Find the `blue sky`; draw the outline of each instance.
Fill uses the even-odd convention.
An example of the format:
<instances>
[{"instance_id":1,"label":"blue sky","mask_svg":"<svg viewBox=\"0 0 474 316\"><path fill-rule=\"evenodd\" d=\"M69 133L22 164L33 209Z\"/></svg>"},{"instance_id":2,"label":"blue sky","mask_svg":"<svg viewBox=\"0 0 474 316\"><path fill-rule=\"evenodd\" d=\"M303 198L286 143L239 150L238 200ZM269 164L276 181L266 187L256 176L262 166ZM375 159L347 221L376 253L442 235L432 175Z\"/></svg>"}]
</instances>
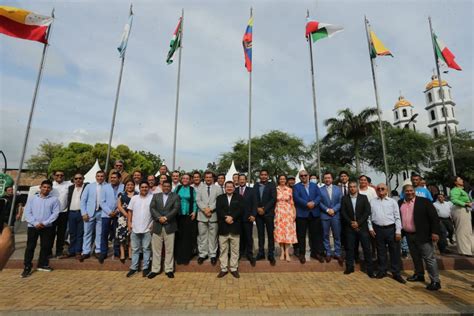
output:
<instances>
[{"instance_id":1,"label":"blue sky","mask_svg":"<svg viewBox=\"0 0 474 316\"><path fill-rule=\"evenodd\" d=\"M393 53L395 58L386 57L377 59L381 104L385 119L392 121L392 109L400 92L414 104L418 116L418 129L428 132L423 90L432 75L434 64L427 17L431 15L436 33L454 53L463 72L451 71L443 77L451 84L460 128L473 130L473 1L230 1L207 0L203 1L133 1L135 16L128 47L113 144L126 144L133 149L159 153L170 165L172 153L177 64L167 65L165 61L171 36L183 7L185 11L177 160L177 165L185 169L204 168L208 162L216 161L221 153L228 151L236 140L248 137L248 74L245 69L241 41L248 19L250 5L254 10L253 135L259 135L276 128L303 138L308 143L314 140L314 133L308 49L304 36L306 8L317 21L345 26L345 30L332 38L317 42L315 48L316 85L319 116L320 134L325 135L324 120L337 114L337 110L348 107L357 112L366 107L375 105L363 18L365 13L378 36ZM80 141L90 143L107 142L120 63L117 48L128 13L130 1L77 1L4 1L5 5L25 8L47 16L54 6L56 13L44 75L38 99L28 151L28 156L46 138L56 142ZM7 155L10 167L17 167L42 48L40 43L25 41L0 35L0 147Z\"/></svg>"}]
</instances>

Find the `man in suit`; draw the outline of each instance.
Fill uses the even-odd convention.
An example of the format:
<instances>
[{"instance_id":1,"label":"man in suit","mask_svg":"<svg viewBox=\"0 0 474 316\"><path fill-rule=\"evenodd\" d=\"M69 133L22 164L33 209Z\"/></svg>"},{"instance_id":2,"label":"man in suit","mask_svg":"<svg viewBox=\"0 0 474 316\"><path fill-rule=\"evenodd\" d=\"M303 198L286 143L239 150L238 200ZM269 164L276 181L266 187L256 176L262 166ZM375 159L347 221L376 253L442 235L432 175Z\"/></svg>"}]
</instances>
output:
<instances>
[{"instance_id":1,"label":"man in suit","mask_svg":"<svg viewBox=\"0 0 474 316\"><path fill-rule=\"evenodd\" d=\"M99 262L102 264L107 256L108 252L108 244L110 231L115 227L114 222L119 212L117 206L118 194L124 191L124 184L121 183L121 177L119 172L113 172L110 176L110 182L104 186L103 194L104 198L104 203L102 208L101 221L102 225L101 232L101 254L99 257ZM117 255L116 253L113 254Z\"/></svg>"},{"instance_id":2,"label":"man in suit","mask_svg":"<svg viewBox=\"0 0 474 316\"><path fill-rule=\"evenodd\" d=\"M347 171L342 170L339 174L339 181L338 185L341 190L342 194L343 197L349 195L349 175ZM344 228L343 218L341 216L341 228L342 226L341 233L341 244L345 251L347 251L347 242L346 231ZM356 238L354 246L356 250L357 249L359 248L359 241L357 236L356 234ZM358 251L355 252L355 257L358 262Z\"/></svg>"},{"instance_id":3,"label":"man in suit","mask_svg":"<svg viewBox=\"0 0 474 316\"><path fill-rule=\"evenodd\" d=\"M257 214L257 200L253 190L251 187L247 186L247 176L244 174L239 174L239 186L235 189L235 193L243 197L245 208L242 214L242 229L240 237L240 254L245 256L254 267L256 263L253 253L253 224L255 221Z\"/></svg>"},{"instance_id":4,"label":"man in suit","mask_svg":"<svg viewBox=\"0 0 474 316\"><path fill-rule=\"evenodd\" d=\"M267 232L268 242L268 259L271 265L275 265L276 262L274 256L275 249L274 242L274 219L275 215L274 211L276 203L276 187L274 183L269 181L269 175L268 170L262 169L259 174L260 182L256 184L254 188L257 199L257 215L256 219L258 236L258 253L255 259L258 261L265 259L264 245L265 243L265 228Z\"/></svg>"},{"instance_id":5,"label":"man in suit","mask_svg":"<svg viewBox=\"0 0 474 316\"><path fill-rule=\"evenodd\" d=\"M299 173L300 182L293 187L293 197L296 209L296 225L299 253L299 260L303 265L306 261L305 255L306 251L306 237L307 231L309 231L310 247L312 256L321 262L323 262L323 237L320 212L319 207L321 195L320 190L316 184L309 181L309 175L307 171L303 170Z\"/></svg>"},{"instance_id":6,"label":"man in suit","mask_svg":"<svg viewBox=\"0 0 474 316\"><path fill-rule=\"evenodd\" d=\"M68 193L67 205L68 215L68 223L70 238L70 243L68 251L68 255L61 256L62 259L76 256L77 259L80 259L82 248L83 243L84 227L84 223L81 214L81 197L84 190L88 183L84 183L84 176L80 173L76 173L73 178L74 184L68 187Z\"/></svg>"},{"instance_id":7,"label":"man in suit","mask_svg":"<svg viewBox=\"0 0 474 316\"><path fill-rule=\"evenodd\" d=\"M216 202L216 209L219 225L219 233L220 259L221 270L217 276L218 278L222 278L227 274L229 269L233 277L238 278L240 277L238 270L239 250L241 227L241 219L246 207L243 196L235 191L234 181L227 181L225 184L225 194L219 195ZM229 252L230 254L230 263L229 260Z\"/></svg>"},{"instance_id":8,"label":"man in suit","mask_svg":"<svg viewBox=\"0 0 474 316\"><path fill-rule=\"evenodd\" d=\"M221 193L221 189L214 185L214 174L210 171L206 171L204 177L204 184L201 185L197 192L196 201L199 209L197 217L198 225L198 264L202 264L209 256L213 266L217 263L217 256L218 240L217 242L218 231L217 214L215 213L216 203L216 199Z\"/></svg>"},{"instance_id":9,"label":"man in suit","mask_svg":"<svg viewBox=\"0 0 474 316\"><path fill-rule=\"evenodd\" d=\"M321 201L320 205L321 211L321 217L323 229L323 234L324 246L326 253L326 262L331 262L331 254L333 254L334 259L336 259L341 266L343 263L343 259L341 255L341 244L340 237L341 231L340 212L342 193L338 186L333 185L333 177L330 172L326 172L323 177L324 186L321 189ZM330 241L329 238L330 232L331 230L334 241L334 253L331 249Z\"/></svg>"},{"instance_id":10,"label":"man in suit","mask_svg":"<svg viewBox=\"0 0 474 316\"><path fill-rule=\"evenodd\" d=\"M369 277L374 278L368 226L368 220L371 214L371 208L367 196L358 194L358 185L356 181L351 181L348 185L348 195L343 196L341 204L341 217L347 240L346 259L346 268L343 274L349 274L354 272L354 265L355 251L359 251L355 247L355 241L358 236L363 248L366 270Z\"/></svg>"},{"instance_id":11,"label":"man in suit","mask_svg":"<svg viewBox=\"0 0 474 316\"><path fill-rule=\"evenodd\" d=\"M181 208L181 204L179 196L175 193L171 191L171 181L165 181L162 185L162 193L154 194L150 204L150 210L152 218L154 222L153 228L152 245L153 252L152 267L152 271L148 275L149 280L160 274L161 266L162 246L165 245L165 251L164 270L168 278L174 278L173 267L174 269L174 254L173 256L175 233L177 230L177 222L176 218Z\"/></svg>"},{"instance_id":12,"label":"man in suit","mask_svg":"<svg viewBox=\"0 0 474 316\"><path fill-rule=\"evenodd\" d=\"M434 255L434 248L433 244L439 240L440 230L439 219L436 210L429 199L417 196L413 185L405 185L403 188L404 196L404 200L399 200L400 213L403 233L407 238L409 249L414 265L415 274L407 279L407 281L414 282L425 282L423 262L424 260L431 282L425 289L436 291L441 288L438 269L436 259Z\"/></svg>"},{"instance_id":13,"label":"man in suit","mask_svg":"<svg viewBox=\"0 0 474 316\"><path fill-rule=\"evenodd\" d=\"M96 172L96 182L89 184L84 190L81 197L81 213L84 224L84 238L82 250L82 254L80 258L81 262L90 257L93 241L95 245L95 253L96 257L100 257L101 245L102 213L102 208L108 209L108 205L104 205L103 191L106 184L105 181L105 172L101 170ZM92 240L94 233L95 235L95 241Z\"/></svg>"}]
</instances>

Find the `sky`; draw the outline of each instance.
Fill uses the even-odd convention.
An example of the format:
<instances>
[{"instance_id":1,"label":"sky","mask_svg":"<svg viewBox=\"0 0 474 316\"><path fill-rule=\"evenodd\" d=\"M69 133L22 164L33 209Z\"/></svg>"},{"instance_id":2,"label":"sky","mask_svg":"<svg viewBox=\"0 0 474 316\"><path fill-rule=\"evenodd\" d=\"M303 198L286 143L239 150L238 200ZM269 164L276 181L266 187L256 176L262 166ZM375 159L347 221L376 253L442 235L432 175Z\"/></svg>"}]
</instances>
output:
<instances>
[{"instance_id":1,"label":"sky","mask_svg":"<svg viewBox=\"0 0 474 316\"><path fill-rule=\"evenodd\" d=\"M252 135L257 136L272 130L281 130L302 138L308 144L315 140L308 45L304 36L307 8L312 18L322 22L341 25L346 29L331 38L318 41L314 46L314 53L319 130L321 138L327 133L323 121L337 115L338 110L348 107L355 112L375 105L364 23L365 14L377 35L392 52L394 57L377 58L377 74L383 119L393 122L392 109L401 92L416 108L419 131L428 132L424 90L433 73L434 61L427 17L431 15L435 31L456 56L456 60L464 71L452 71L442 77L450 83L460 129L473 130L473 1L418 1L228 1L224 0L184 1L137 1L133 3L134 19L127 52L112 145L125 144L134 150L146 150L160 155L170 166L172 155L177 73L177 62L167 66L165 61L170 40L182 8L185 10L176 166L186 170L205 168L208 162L217 161L221 154L230 150L235 142L248 137L248 107L249 77L245 68L241 41L252 6L254 15L252 95ZM28 145L27 157L34 153L38 145L45 139L66 144L73 141L107 144L120 65L117 49L129 11L129 1L40 1L3 1L4 5L24 8L45 15L55 8L55 18ZM18 165L42 49L41 43L17 39L0 34L0 149L6 154L10 169Z\"/></svg>"}]
</instances>

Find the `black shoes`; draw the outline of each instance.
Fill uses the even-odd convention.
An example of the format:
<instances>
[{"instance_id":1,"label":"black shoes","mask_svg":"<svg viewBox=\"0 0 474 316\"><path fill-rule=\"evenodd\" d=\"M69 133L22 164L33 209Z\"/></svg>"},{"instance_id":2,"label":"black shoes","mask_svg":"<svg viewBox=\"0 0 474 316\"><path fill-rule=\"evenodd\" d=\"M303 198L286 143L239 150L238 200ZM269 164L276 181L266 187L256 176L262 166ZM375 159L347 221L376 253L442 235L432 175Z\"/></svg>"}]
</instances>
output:
<instances>
[{"instance_id":1,"label":"black shoes","mask_svg":"<svg viewBox=\"0 0 474 316\"><path fill-rule=\"evenodd\" d=\"M412 282L425 282L425 279L423 275L418 275L414 274L413 276L407 278L407 281Z\"/></svg>"},{"instance_id":2,"label":"black shoes","mask_svg":"<svg viewBox=\"0 0 474 316\"><path fill-rule=\"evenodd\" d=\"M197 261L199 265L203 264L203 262L209 257L205 256L207 257L198 257L198 260Z\"/></svg>"},{"instance_id":3,"label":"black shoes","mask_svg":"<svg viewBox=\"0 0 474 316\"><path fill-rule=\"evenodd\" d=\"M132 276L138 272L137 270L130 269L126 276L127 278Z\"/></svg>"},{"instance_id":4,"label":"black shoes","mask_svg":"<svg viewBox=\"0 0 474 316\"><path fill-rule=\"evenodd\" d=\"M440 282L432 282L425 288L428 290L432 291L436 291L440 289L441 289L441 285Z\"/></svg>"},{"instance_id":5,"label":"black shoes","mask_svg":"<svg viewBox=\"0 0 474 316\"><path fill-rule=\"evenodd\" d=\"M215 266L217 262L217 258L216 257L212 257L210 260L212 265Z\"/></svg>"},{"instance_id":6,"label":"black shoes","mask_svg":"<svg viewBox=\"0 0 474 316\"><path fill-rule=\"evenodd\" d=\"M228 272L226 271L220 271L218 275L217 274L217 278L222 278L226 275L227 275Z\"/></svg>"},{"instance_id":7,"label":"black shoes","mask_svg":"<svg viewBox=\"0 0 474 316\"><path fill-rule=\"evenodd\" d=\"M100 264L103 264L106 257L105 255L100 254L98 260Z\"/></svg>"},{"instance_id":8,"label":"black shoes","mask_svg":"<svg viewBox=\"0 0 474 316\"><path fill-rule=\"evenodd\" d=\"M353 273L354 273L354 268L352 267L347 267L344 272L345 276L346 275Z\"/></svg>"},{"instance_id":9,"label":"black shoes","mask_svg":"<svg viewBox=\"0 0 474 316\"><path fill-rule=\"evenodd\" d=\"M147 277L148 279L152 279L159 275L161 273L159 272L152 272L148 273Z\"/></svg>"},{"instance_id":10,"label":"black shoes","mask_svg":"<svg viewBox=\"0 0 474 316\"><path fill-rule=\"evenodd\" d=\"M268 258L269 262L270 262L271 266L275 266L276 262L275 258L272 256Z\"/></svg>"},{"instance_id":11,"label":"black shoes","mask_svg":"<svg viewBox=\"0 0 474 316\"><path fill-rule=\"evenodd\" d=\"M375 278L376 277L373 272L368 272L367 274L369 278Z\"/></svg>"},{"instance_id":12,"label":"black shoes","mask_svg":"<svg viewBox=\"0 0 474 316\"><path fill-rule=\"evenodd\" d=\"M405 279L402 278L401 275L394 275L392 278L396 281L402 284L405 284L406 283Z\"/></svg>"},{"instance_id":13,"label":"black shoes","mask_svg":"<svg viewBox=\"0 0 474 316\"><path fill-rule=\"evenodd\" d=\"M325 260L328 264L331 260L333 258L330 256L326 256L325 259Z\"/></svg>"},{"instance_id":14,"label":"black shoes","mask_svg":"<svg viewBox=\"0 0 474 316\"><path fill-rule=\"evenodd\" d=\"M32 273L32 268L30 267L25 267L22 273L21 274L21 278L25 278L29 277Z\"/></svg>"},{"instance_id":15,"label":"black shoes","mask_svg":"<svg viewBox=\"0 0 474 316\"><path fill-rule=\"evenodd\" d=\"M300 255L299 258L299 260L301 264L305 264L306 263L306 259L304 255Z\"/></svg>"},{"instance_id":16,"label":"black shoes","mask_svg":"<svg viewBox=\"0 0 474 316\"><path fill-rule=\"evenodd\" d=\"M247 258L253 268L254 267L256 266L256 261L252 256L248 256Z\"/></svg>"},{"instance_id":17,"label":"black shoes","mask_svg":"<svg viewBox=\"0 0 474 316\"><path fill-rule=\"evenodd\" d=\"M142 274L143 277L147 277L150 272L150 269L143 269Z\"/></svg>"},{"instance_id":18,"label":"black shoes","mask_svg":"<svg viewBox=\"0 0 474 316\"><path fill-rule=\"evenodd\" d=\"M376 273L378 274L375 276L377 279L381 279L387 276L387 274L382 272L378 272L380 273Z\"/></svg>"},{"instance_id":19,"label":"black shoes","mask_svg":"<svg viewBox=\"0 0 474 316\"><path fill-rule=\"evenodd\" d=\"M172 272L167 272L166 275L168 278L174 278L174 273Z\"/></svg>"},{"instance_id":20,"label":"black shoes","mask_svg":"<svg viewBox=\"0 0 474 316\"><path fill-rule=\"evenodd\" d=\"M232 271L230 272L233 277L236 278L240 278L240 275L238 271Z\"/></svg>"},{"instance_id":21,"label":"black shoes","mask_svg":"<svg viewBox=\"0 0 474 316\"><path fill-rule=\"evenodd\" d=\"M258 254L255 258L256 261L264 260L265 259L265 255L263 254Z\"/></svg>"},{"instance_id":22,"label":"black shoes","mask_svg":"<svg viewBox=\"0 0 474 316\"><path fill-rule=\"evenodd\" d=\"M90 258L90 254L82 254L79 259L80 262L82 262L86 259Z\"/></svg>"}]
</instances>

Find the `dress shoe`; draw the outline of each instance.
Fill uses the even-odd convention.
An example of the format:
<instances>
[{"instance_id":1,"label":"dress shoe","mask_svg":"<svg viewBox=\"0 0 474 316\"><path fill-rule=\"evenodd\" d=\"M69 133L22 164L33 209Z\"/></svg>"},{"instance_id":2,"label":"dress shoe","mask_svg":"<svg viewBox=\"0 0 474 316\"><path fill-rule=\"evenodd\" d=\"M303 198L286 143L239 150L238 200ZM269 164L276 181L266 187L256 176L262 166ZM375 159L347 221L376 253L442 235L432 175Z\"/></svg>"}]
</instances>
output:
<instances>
[{"instance_id":1,"label":"dress shoe","mask_svg":"<svg viewBox=\"0 0 474 316\"><path fill-rule=\"evenodd\" d=\"M120 258L120 261L123 265L125 263L126 259L124 258Z\"/></svg>"},{"instance_id":2,"label":"dress shoe","mask_svg":"<svg viewBox=\"0 0 474 316\"><path fill-rule=\"evenodd\" d=\"M254 267L256 266L256 261L253 257L249 256L247 258L253 268Z\"/></svg>"},{"instance_id":3,"label":"dress shoe","mask_svg":"<svg viewBox=\"0 0 474 316\"><path fill-rule=\"evenodd\" d=\"M297 257L299 257L300 253L300 252L299 248L294 248L294 250L293 255Z\"/></svg>"},{"instance_id":4,"label":"dress shoe","mask_svg":"<svg viewBox=\"0 0 474 316\"><path fill-rule=\"evenodd\" d=\"M349 267L345 269L344 274L348 275L349 274L354 273L354 269L353 267L351 268Z\"/></svg>"},{"instance_id":5,"label":"dress shoe","mask_svg":"<svg viewBox=\"0 0 474 316\"><path fill-rule=\"evenodd\" d=\"M273 257L269 257L268 259L271 265L271 266L275 266L276 262L275 258L272 256Z\"/></svg>"},{"instance_id":6,"label":"dress shoe","mask_svg":"<svg viewBox=\"0 0 474 316\"><path fill-rule=\"evenodd\" d=\"M376 277L373 272L368 272L367 274L369 278L375 278Z\"/></svg>"},{"instance_id":7,"label":"dress shoe","mask_svg":"<svg viewBox=\"0 0 474 316\"><path fill-rule=\"evenodd\" d=\"M403 259L407 259L408 257L408 253L404 251L403 251L401 255L402 260Z\"/></svg>"},{"instance_id":8,"label":"dress shoe","mask_svg":"<svg viewBox=\"0 0 474 316\"><path fill-rule=\"evenodd\" d=\"M104 263L105 257L106 256L100 255L98 259L99 263L102 264Z\"/></svg>"},{"instance_id":9,"label":"dress shoe","mask_svg":"<svg viewBox=\"0 0 474 316\"><path fill-rule=\"evenodd\" d=\"M305 264L306 263L306 259L304 255L301 255L299 258L299 260L301 264Z\"/></svg>"},{"instance_id":10,"label":"dress shoe","mask_svg":"<svg viewBox=\"0 0 474 316\"><path fill-rule=\"evenodd\" d=\"M265 255L263 254L258 254L255 258L256 261L264 260L265 259Z\"/></svg>"},{"instance_id":11,"label":"dress shoe","mask_svg":"<svg viewBox=\"0 0 474 316\"><path fill-rule=\"evenodd\" d=\"M209 257L205 256L207 257L198 257L198 260L197 261L199 265L203 264L203 262Z\"/></svg>"},{"instance_id":12,"label":"dress shoe","mask_svg":"<svg viewBox=\"0 0 474 316\"><path fill-rule=\"evenodd\" d=\"M233 277L236 278L240 278L240 275L238 271L232 271L230 272Z\"/></svg>"},{"instance_id":13,"label":"dress shoe","mask_svg":"<svg viewBox=\"0 0 474 316\"><path fill-rule=\"evenodd\" d=\"M148 279L152 279L159 275L161 273L159 272L150 272L147 276Z\"/></svg>"},{"instance_id":14,"label":"dress shoe","mask_svg":"<svg viewBox=\"0 0 474 316\"><path fill-rule=\"evenodd\" d=\"M126 276L127 278L132 276L138 272L137 270L130 269Z\"/></svg>"},{"instance_id":15,"label":"dress shoe","mask_svg":"<svg viewBox=\"0 0 474 316\"><path fill-rule=\"evenodd\" d=\"M402 284L405 284L406 282L407 281L400 276L402 275L394 275L392 278L396 281Z\"/></svg>"},{"instance_id":16,"label":"dress shoe","mask_svg":"<svg viewBox=\"0 0 474 316\"><path fill-rule=\"evenodd\" d=\"M376 278L379 279L385 278L387 275L386 273L380 272L378 274L377 272Z\"/></svg>"},{"instance_id":17,"label":"dress shoe","mask_svg":"<svg viewBox=\"0 0 474 316\"><path fill-rule=\"evenodd\" d=\"M168 278L174 278L174 273L172 272L167 272L166 275Z\"/></svg>"},{"instance_id":18,"label":"dress shoe","mask_svg":"<svg viewBox=\"0 0 474 316\"><path fill-rule=\"evenodd\" d=\"M150 273L150 269L143 269L142 274L143 277L148 277L146 276Z\"/></svg>"},{"instance_id":19,"label":"dress shoe","mask_svg":"<svg viewBox=\"0 0 474 316\"><path fill-rule=\"evenodd\" d=\"M416 274L412 275L413 276L407 278L406 280L410 282L425 282L425 279L423 275L419 275Z\"/></svg>"},{"instance_id":20,"label":"dress shoe","mask_svg":"<svg viewBox=\"0 0 474 316\"><path fill-rule=\"evenodd\" d=\"M214 266L215 266L217 262L217 258L216 257L212 257L210 260L211 264Z\"/></svg>"},{"instance_id":21,"label":"dress shoe","mask_svg":"<svg viewBox=\"0 0 474 316\"><path fill-rule=\"evenodd\" d=\"M317 260L321 263L325 262L324 261L324 257L322 255L318 254L316 254L316 260Z\"/></svg>"},{"instance_id":22,"label":"dress shoe","mask_svg":"<svg viewBox=\"0 0 474 316\"><path fill-rule=\"evenodd\" d=\"M342 266L344 262L343 258L340 256L334 256L334 259L338 261L338 264Z\"/></svg>"},{"instance_id":23,"label":"dress shoe","mask_svg":"<svg viewBox=\"0 0 474 316\"><path fill-rule=\"evenodd\" d=\"M331 260L332 259L331 256L327 256L326 255L325 260L328 264Z\"/></svg>"},{"instance_id":24,"label":"dress shoe","mask_svg":"<svg viewBox=\"0 0 474 316\"><path fill-rule=\"evenodd\" d=\"M90 254L82 254L79 259L80 262L82 262L86 259L90 258Z\"/></svg>"},{"instance_id":25,"label":"dress shoe","mask_svg":"<svg viewBox=\"0 0 474 316\"><path fill-rule=\"evenodd\" d=\"M441 285L440 282L432 282L425 288L428 290L432 291L436 291L440 289L441 289Z\"/></svg>"},{"instance_id":26,"label":"dress shoe","mask_svg":"<svg viewBox=\"0 0 474 316\"><path fill-rule=\"evenodd\" d=\"M218 275L217 274L217 278L222 278L226 275L227 275L228 272L226 271L220 271Z\"/></svg>"}]
</instances>

